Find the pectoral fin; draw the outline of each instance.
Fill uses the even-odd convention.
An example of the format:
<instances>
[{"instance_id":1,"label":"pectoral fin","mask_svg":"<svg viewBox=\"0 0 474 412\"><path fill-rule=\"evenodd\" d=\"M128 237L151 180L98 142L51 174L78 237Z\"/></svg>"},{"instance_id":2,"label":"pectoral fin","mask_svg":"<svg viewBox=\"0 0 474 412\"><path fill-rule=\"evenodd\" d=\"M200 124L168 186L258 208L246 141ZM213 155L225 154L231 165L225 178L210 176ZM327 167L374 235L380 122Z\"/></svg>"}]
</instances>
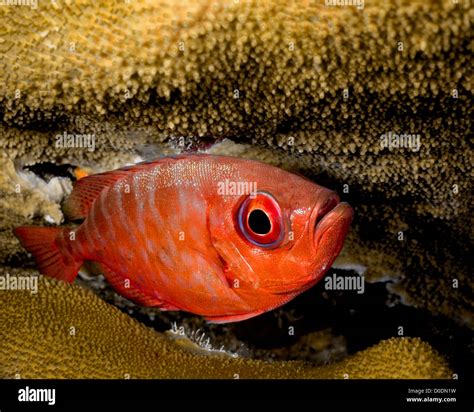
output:
<instances>
[{"instance_id":1,"label":"pectoral fin","mask_svg":"<svg viewBox=\"0 0 474 412\"><path fill-rule=\"evenodd\" d=\"M160 307L165 304L156 297L147 295L130 279L125 276L115 273L114 271L104 264L98 264L98 266L111 286L122 296L142 306L155 306ZM175 310L173 309L164 309L167 310Z\"/></svg>"}]
</instances>

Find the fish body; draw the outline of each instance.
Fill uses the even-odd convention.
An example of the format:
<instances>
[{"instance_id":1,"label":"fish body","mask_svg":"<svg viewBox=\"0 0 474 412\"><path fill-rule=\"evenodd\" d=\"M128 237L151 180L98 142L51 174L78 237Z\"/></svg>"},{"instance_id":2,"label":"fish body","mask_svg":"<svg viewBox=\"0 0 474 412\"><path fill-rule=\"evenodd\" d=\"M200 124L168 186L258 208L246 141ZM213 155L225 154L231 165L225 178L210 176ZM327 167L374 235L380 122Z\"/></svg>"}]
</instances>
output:
<instances>
[{"instance_id":1,"label":"fish body","mask_svg":"<svg viewBox=\"0 0 474 412\"><path fill-rule=\"evenodd\" d=\"M85 261L98 263L108 282L123 296L142 305L159 307L164 310L182 310L201 315L214 322L229 322L247 319L282 305L319 281L330 267L341 249L352 218L352 210L348 204L339 202L337 194L305 178L266 164L246 159L201 154L169 157L123 169L86 177L78 181L64 206L65 214L72 219L85 219L77 228L20 227L14 231L25 248L32 252L42 273L57 278L72 282Z\"/></svg>"}]
</instances>

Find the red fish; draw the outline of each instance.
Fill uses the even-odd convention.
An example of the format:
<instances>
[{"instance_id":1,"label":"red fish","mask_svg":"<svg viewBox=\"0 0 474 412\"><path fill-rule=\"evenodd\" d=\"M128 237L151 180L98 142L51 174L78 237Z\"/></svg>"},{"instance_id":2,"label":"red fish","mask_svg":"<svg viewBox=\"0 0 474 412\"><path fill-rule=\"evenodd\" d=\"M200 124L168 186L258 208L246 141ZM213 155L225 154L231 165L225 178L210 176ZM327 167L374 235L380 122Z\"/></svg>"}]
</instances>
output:
<instances>
[{"instance_id":1,"label":"red fish","mask_svg":"<svg viewBox=\"0 0 474 412\"><path fill-rule=\"evenodd\" d=\"M72 283L85 260L97 263L108 281L119 294L142 305L158 307L163 310L182 310L205 316L209 321L222 323L247 319L280 306L314 285L322 278L340 252L353 215L352 209L333 192L299 176L260 162L230 157L198 154L170 157L109 172L86 177L78 181L64 206L64 212L71 220L86 219L76 228L18 227L14 232L25 248L33 254L42 273Z\"/></svg>"}]
</instances>

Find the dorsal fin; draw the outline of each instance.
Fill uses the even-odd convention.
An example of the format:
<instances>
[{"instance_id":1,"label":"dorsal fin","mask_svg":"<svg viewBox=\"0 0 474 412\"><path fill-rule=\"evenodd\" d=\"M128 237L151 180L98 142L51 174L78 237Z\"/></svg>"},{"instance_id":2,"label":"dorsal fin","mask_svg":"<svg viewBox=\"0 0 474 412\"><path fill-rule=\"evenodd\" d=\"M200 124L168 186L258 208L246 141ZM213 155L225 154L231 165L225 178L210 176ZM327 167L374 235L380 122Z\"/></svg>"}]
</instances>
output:
<instances>
[{"instance_id":1,"label":"dorsal fin","mask_svg":"<svg viewBox=\"0 0 474 412\"><path fill-rule=\"evenodd\" d=\"M92 175L81 179L75 182L72 193L65 199L63 206L63 211L66 217L71 220L84 219L88 213L95 199L99 196L103 189L111 185L127 175L129 171L120 169L114 171Z\"/></svg>"},{"instance_id":2,"label":"dorsal fin","mask_svg":"<svg viewBox=\"0 0 474 412\"><path fill-rule=\"evenodd\" d=\"M74 185L72 193L65 200L63 206L63 211L68 219L73 220L84 219L87 215L94 201L100 194L102 190L130 174L135 172L153 167L160 163L172 162L185 160L190 157L208 156L203 154L195 155L183 154L185 155L173 155L160 158L155 160L138 163L134 165L111 171L88 176L77 181Z\"/></svg>"}]
</instances>

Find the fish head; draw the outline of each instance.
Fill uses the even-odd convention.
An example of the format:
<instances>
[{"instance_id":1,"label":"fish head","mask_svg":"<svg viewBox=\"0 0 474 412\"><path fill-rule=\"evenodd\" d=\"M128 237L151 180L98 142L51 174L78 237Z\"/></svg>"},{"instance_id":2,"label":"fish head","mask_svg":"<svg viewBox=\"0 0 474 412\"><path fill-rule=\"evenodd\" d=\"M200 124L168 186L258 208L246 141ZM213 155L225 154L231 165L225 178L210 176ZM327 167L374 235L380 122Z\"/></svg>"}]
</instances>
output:
<instances>
[{"instance_id":1,"label":"fish head","mask_svg":"<svg viewBox=\"0 0 474 412\"><path fill-rule=\"evenodd\" d=\"M337 194L301 176L268 165L260 164L258 168L240 170L237 181L248 182L247 186L257 190L250 193L233 193L221 194L215 201L209 212L209 227L213 244L226 267L226 271L232 279L239 279L238 286L243 289L257 289L273 294L294 296L318 282L330 267L341 250L353 216L352 208L346 202L341 202Z\"/></svg>"}]
</instances>

